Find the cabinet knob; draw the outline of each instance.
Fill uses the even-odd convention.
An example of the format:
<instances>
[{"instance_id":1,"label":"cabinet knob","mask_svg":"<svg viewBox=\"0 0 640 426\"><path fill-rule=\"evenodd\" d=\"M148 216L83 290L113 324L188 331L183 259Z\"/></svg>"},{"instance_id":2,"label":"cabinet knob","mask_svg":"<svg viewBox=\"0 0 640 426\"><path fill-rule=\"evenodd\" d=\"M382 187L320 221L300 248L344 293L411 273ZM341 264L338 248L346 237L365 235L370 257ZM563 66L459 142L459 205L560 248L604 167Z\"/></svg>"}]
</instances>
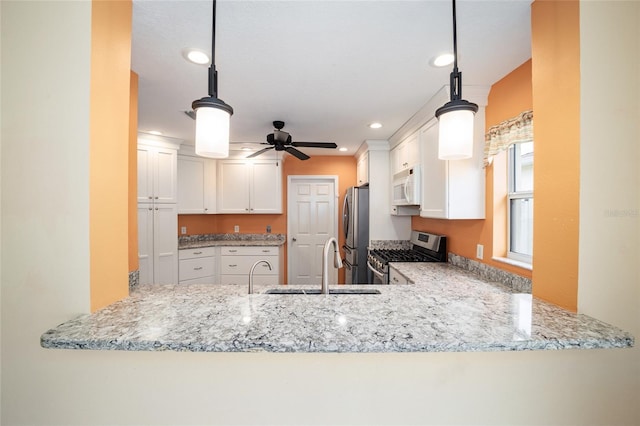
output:
<instances>
[{"instance_id":1,"label":"cabinet knob","mask_svg":"<svg viewBox=\"0 0 640 426\"><path fill-rule=\"evenodd\" d=\"M152 199L153 197L152 196L148 196L148 199Z\"/></svg>"},{"instance_id":2,"label":"cabinet knob","mask_svg":"<svg viewBox=\"0 0 640 426\"><path fill-rule=\"evenodd\" d=\"M148 209L149 211L153 210L150 206Z\"/></svg>"},{"instance_id":3,"label":"cabinet knob","mask_svg":"<svg viewBox=\"0 0 640 426\"><path fill-rule=\"evenodd\" d=\"M156 199L159 199L159 197L157 196L153 197Z\"/></svg>"},{"instance_id":4,"label":"cabinet knob","mask_svg":"<svg viewBox=\"0 0 640 426\"><path fill-rule=\"evenodd\" d=\"M295 242L298 240L294 237L293 239L292 237L292 241Z\"/></svg>"},{"instance_id":5,"label":"cabinet knob","mask_svg":"<svg viewBox=\"0 0 640 426\"><path fill-rule=\"evenodd\" d=\"M249 211L249 208L245 208L245 211Z\"/></svg>"}]
</instances>

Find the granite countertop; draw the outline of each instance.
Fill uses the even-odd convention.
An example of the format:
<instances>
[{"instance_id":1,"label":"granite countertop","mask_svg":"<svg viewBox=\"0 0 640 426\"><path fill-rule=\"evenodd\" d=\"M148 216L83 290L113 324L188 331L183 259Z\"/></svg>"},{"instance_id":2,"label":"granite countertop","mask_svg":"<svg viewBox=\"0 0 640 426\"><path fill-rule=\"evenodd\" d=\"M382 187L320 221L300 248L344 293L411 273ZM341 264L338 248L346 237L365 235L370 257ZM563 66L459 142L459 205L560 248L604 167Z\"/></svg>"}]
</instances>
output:
<instances>
[{"instance_id":1,"label":"granite countertop","mask_svg":"<svg viewBox=\"0 0 640 426\"><path fill-rule=\"evenodd\" d=\"M282 246L286 241L286 236L283 234L273 234L269 233L263 234L251 234L230 233L226 234L204 234L184 236L180 236L178 240L178 249L187 249L218 246Z\"/></svg>"},{"instance_id":2,"label":"granite countertop","mask_svg":"<svg viewBox=\"0 0 640 426\"><path fill-rule=\"evenodd\" d=\"M379 295L281 295L263 294L270 287L256 286L256 294L248 295L246 286L212 285L142 285L128 297L93 314L82 315L44 333L40 344L46 348L152 351L246 352L257 351L280 352L417 352L547 350L578 348L623 348L633 346L634 337L619 329L587 316L569 312L521 293L511 293L506 287L484 281L456 266L434 263L395 263L394 267L413 281L413 285L385 286L338 286L342 288L374 288L381 291ZM309 287L289 285L285 288Z\"/></svg>"}]
</instances>

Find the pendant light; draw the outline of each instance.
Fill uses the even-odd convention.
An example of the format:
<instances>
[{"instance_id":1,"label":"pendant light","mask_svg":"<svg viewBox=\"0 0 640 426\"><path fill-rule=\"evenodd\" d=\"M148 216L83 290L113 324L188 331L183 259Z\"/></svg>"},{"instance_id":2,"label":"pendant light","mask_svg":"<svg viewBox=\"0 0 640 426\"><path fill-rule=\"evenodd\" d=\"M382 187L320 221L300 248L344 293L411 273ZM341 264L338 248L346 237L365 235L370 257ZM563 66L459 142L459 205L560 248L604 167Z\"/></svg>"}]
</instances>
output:
<instances>
[{"instance_id":1,"label":"pendant light","mask_svg":"<svg viewBox=\"0 0 640 426\"><path fill-rule=\"evenodd\" d=\"M457 41L456 18L456 1L452 0L453 8L453 45L454 57L453 70L450 75L450 101L437 109L435 114L439 122L439 160L455 160L471 158L473 153L474 116L478 109L477 105L462 99L462 78L457 66Z\"/></svg>"},{"instance_id":2,"label":"pendant light","mask_svg":"<svg viewBox=\"0 0 640 426\"><path fill-rule=\"evenodd\" d=\"M213 7L211 61L211 65L208 71L208 90L209 96L197 100L192 103L192 108L195 112L196 127L195 140L195 151L197 155L212 158L224 158L228 157L229 149L229 125L230 117L233 113L233 108L217 97L217 72L215 66L215 45L216 23L216 0L213 0Z\"/></svg>"}]
</instances>

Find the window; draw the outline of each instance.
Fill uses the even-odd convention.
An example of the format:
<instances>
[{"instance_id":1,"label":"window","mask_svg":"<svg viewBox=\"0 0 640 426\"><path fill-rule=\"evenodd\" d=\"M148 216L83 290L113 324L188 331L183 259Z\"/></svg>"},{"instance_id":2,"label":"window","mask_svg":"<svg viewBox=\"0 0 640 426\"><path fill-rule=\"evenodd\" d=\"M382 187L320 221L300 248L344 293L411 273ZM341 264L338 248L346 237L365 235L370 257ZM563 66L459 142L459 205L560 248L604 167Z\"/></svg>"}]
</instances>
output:
<instances>
[{"instance_id":1,"label":"window","mask_svg":"<svg viewBox=\"0 0 640 426\"><path fill-rule=\"evenodd\" d=\"M533 157L534 152L533 141L512 144L509 148L508 157L508 235L507 258L531 264L533 252Z\"/></svg>"}]
</instances>

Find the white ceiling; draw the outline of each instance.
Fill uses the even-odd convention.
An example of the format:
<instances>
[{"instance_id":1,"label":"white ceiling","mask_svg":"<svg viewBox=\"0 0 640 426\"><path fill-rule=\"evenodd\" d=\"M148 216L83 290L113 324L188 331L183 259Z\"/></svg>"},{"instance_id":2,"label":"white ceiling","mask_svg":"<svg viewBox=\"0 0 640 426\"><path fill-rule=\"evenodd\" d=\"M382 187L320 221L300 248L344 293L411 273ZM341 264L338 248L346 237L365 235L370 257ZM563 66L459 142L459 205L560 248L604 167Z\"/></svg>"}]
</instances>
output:
<instances>
[{"instance_id":1,"label":"white ceiling","mask_svg":"<svg viewBox=\"0 0 640 426\"><path fill-rule=\"evenodd\" d=\"M451 66L436 69L428 63L437 54L452 50L452 25L451 2L438 0L394 1L270 1L218 0L217 5L216 54L219 97L234 108L231 124L231 142L264 142L266 134L273 130L272 121L283 120L294 141L330 141L349 148L344 154L336 150L300 148L309 155L352 155L365 139L387 139L448 82ZM132 69L139 74L139 131L160 130L166 136L193 143L195 123L182 112L191 109L192 101L208 95L207 65L194 65L183 58L183 50L189 47L211 52L212 1L165 1L133 0L133 21ZM457 7L459 68L462 72L464 85L491 85L530 57L530 0L458 0ZM367 124L379 120L384 126L377 130L369 129Z\"/></svg>"}]
</instances>

